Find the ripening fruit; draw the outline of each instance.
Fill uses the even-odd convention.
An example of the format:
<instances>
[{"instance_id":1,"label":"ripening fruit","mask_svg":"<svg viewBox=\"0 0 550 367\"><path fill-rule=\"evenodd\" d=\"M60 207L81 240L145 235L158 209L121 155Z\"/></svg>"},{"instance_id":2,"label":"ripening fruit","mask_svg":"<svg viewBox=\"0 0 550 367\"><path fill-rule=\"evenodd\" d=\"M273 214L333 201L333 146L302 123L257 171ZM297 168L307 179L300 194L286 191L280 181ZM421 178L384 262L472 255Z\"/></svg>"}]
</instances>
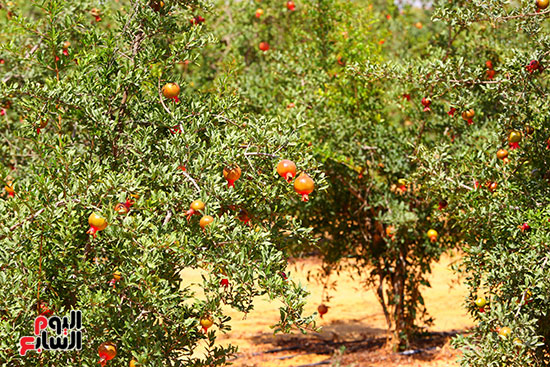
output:
<instances>
[{"instance_id":1,"label":"ripening fruit","mask_svg":"<svg viewBox=\"0 0 550 367\"><path fill-rule=\"evenodd\" d=\"M422 29L423 28L423 24L421 22L417 22L416 24L415 22L415 27L419 29Z\"/></svg>"},{"instance_id":2,"label":"ripening fruit","mask_svg":"<svg viewBox=\"0 0 550 367\"><path fill-rule=\"evenodd\" d=\"M213 325L213 321L212 317L208 316L205 316L200 319L200 325L202 326L202 330L205 332L207 332L208 328L209 328Z\"/></svg>"},{"instance_id":3,"label":"ripening fruit","mask_svg":"<svg viewBox=\"0 0 550 367\"><path fill-rule=\"evenodd\" d=\"M128 213L129 209L130 208L123 203L119 203L115 205L114 210L117 214L122 215L124 215Z\"/></svg>"},{"instance_id":4,"label":"ripening fruit","mask_svg":"<svg viewBox=\"0 0 550 367\"><path fill-rule=\"evenodd\" d=\"M396 231L395 227L390 225L391 226L386 227L385 231L388 238L393 238L393 235L394 237Z\"/></svg>"},{"instance_id":5,"label":"ripening fruit","mask_svg":"<svg viewBox=\"0 0 550 367\"><path fill-rule=\"evenodd\" d=\"M255 14L256 18L259 18L264 14L264 10L260 8L257 9Z\"/></svg>"},{"instance_id":6,"label":"ripening fruit","mask_svg":"<svg viewBox=\"0 0 550 367\"><path fill-rule=\"evenodd\" d=\"M241 176L241 170L239 166L236 166L232 167L228 167L224 168L223 173L224 177L227 181L228 183L228 187L234 187L234 182L238 180Z\"/></svg>"},{"instance_id":7,"label":"ripening fruit","mask_svg":"<svg viewBox=\"0 0 550 367\"><path fill-rule=\"evenodd\" d=\"M493 69L493 65L492 61L488 60L485 64L488 69Z\"/></svg>"},{"instance_id":8,"label":"ripening fruit","mask_svg":"<svg viewBox=\"0 0 550 367\"><path fill-rule=\"evenodd\" d=\"M328 311L328 306L322 304L320 305L319 305L317 309L321 318L323 318L323 315L327 313Z\"/></svg>"},{"instance_id":9,"label":"ripening fruit","mask_svg":"<svg viewBox=\"0 0 550 367\"><path fill-rule=\"evenodd\" d=\"M438 236L438 232L436 230L432 229L430 229L429 231L428 229L427 235L431 241L431 242L435 242L436 241Z\"/></svg>"},{"instance_id":10,"label":"ripening fruit","mask_svg":"<svg viewBox=\"0 0 550 367\"><path fill-rule=\"evenodd\" d=\"M117 354L116 347L113 342L104 342L99 346L98 351L98 352L100 359L99 363L100 363L102 367L106 365L106 362L113 359L116 355Z\"/></svg>"},{"instance_id":11,"label":"ripening fruit","mask_svg":"<svg viewBox=\"0 0 550 367\"><path fill-rule=\"evenodd\" d=\"M132 359L129 364L129 367L137 367L139 366L137 361L134 359Z\"/></svg>"},{"instance_id":12,"label":"ripening fruit","mask_svg":"<svg viewBox=\"0 0 550 367\"><path fill-rule=\"evenodd\" d=\"M484 307L487 303L486 299L483 297L478 297L475 301L475 305L480 308Z\"/></svg>"},{"instance_id":13,"label":"ripening fruit","mask_svg":"<svg viewBox=\"0 0 550 367\"><path fill-rule=\"evenodd\" d=\"M177 98L180 92L180 87L175 83L166 83L162 89L162 92L165 98Z\"/></svg>"},{"instance_id":14,"label":"ripening fruit","mask_svg":"<svg viewBox=\"0 0 550 367\"><path fill-rule=\"evenodd\" d=\"M547 8L549 5L549 0L536 0L536 5L539 10L543 10Z\"/></svg>"},{"instance_id":15,"label":"ripening fruit","mask_svg":"<svg viewBox=\"0 0 550 367\"><path fill-rule=\"evenodd\" d=\"M15 196L15 191L13 187L13 185L11 181L8 181L5 186L4 189L8 195L8 196L13 197Z\"/></svg>"},{"instance_id":16,"label":"ripening fruit","mask_svg":"<svg viewBox=\"0 0 550 367\"><path fill-rule=\"evenodd\" d=\"M266 42L260 42L259 47L260 50L265 52L269 50L270 47L268 43Z\"/></svg>"},{"instance_id":17,"label":"ripening fruit","mask_svg":"<svg viewBox=\"0 0 550 367\"><path fill-rule=\"evenodd\" d=\"M514 149L519 148L519 143L522 139L522 134L520 131L514 130L510 132L508 137L508 141L511 149Z\"/></svg>"},{"instance_id":18,"label":"ripening fruit","mask_svg":"<svg viewBox=\"0 0 550 367\"><path fill-rule=\"evenodd\" d=\"M507 158L509 153L508 152L506 149L499 149L497 152L497 158L499 159L503 159Z\"/></svg>"},{"instance_id":19,"label":"ripening fruit","mask_svg":"<svg viewBox=\"0 0 550 367\"><path fill-rule=\"evenodd\" d=\"M532 135L535 131L535 130L532 126L528 125L525 125L524 127L524 131L525 135Z\"/></svg>"},{"instance_id":20,"label":"ripening fruit","mask_svg":"<svg viewBox=\"0 0 550 367\"><path fill-rule=\"evenodd\" d=\"M154 11L159 12L164 6L165 5L163 1L161 0L152 0L149 4L149 5Z\"/></svg>"},{"instance_id":21,"label":"ripening fruit","mask_svg":"<svg viewBox=\"0 0 550 367\"><path fill-rule=\"evenodd\" d=\"M122 277L122 273L118 270L113 273L113 278L115 281L119 281Z\"/></svg>"},{"instance_id":22,"label":"ripening fruit","mask_svg":"<svg viewBox=\"0 0 550 367\"><path fill-rule=\"evenodd\" d=\"M89 217L88 220L90 227L90 229L85 233L90 234L95 238L96 236L96 232L104 230L107 226L108 224L106 220L102 217L96 213L92 213Z\"/></svg>"},{"instance_id":23,"label":"ripening fruit","mask_svg":"<svg viewBox=\"0 0 550 367\"><path fill-rule=\"evenodd\" d=\"M278 163L277 167L277 171L280 176L284 178L290 183L295 176L296 174L296 167L295 163L289 160L283 160Z\"/></svg>"},{"instance_id":24,"label":"ripening fruit","mask_svg":"<svg viewBox=\"0 0 550 367\"><path fill-rule=\"evenodd\" d=\"M294 11L296 7L294 2L292 1L287 1L286 6L289 11Z\"/></svg>"},{"instance_id":25,"label":"ripening fruit","mask_svg":"<svg viewBox=\"0 0 550 367\"><path fill-rule=\"evenodd\" d=\"M472 109L468 109L470 110L465 111L462 113L462 117L464 120L468 122L468 124L472 124L473 122L473 118L475 115L475 111Z\"/></svg>"},{"instance_id":26,"label":"ripening fruit","mask_svg":"<svg viewBox=\"0 0 550 367\"><path fill-rule=\"evenodd\" d=\"M201 211L204 210L205 206L204 202L201 200L196 200L191 203L190 208L186 213L187 217L188 222L189 221L192 215L197 214Z\"/></svg>"},{"instance_id":27,"label":"ripening fruit","mask_svg":"<svg viewBox=\"0 0 550 367\"><path fill-rule=\"evenodd\" d=\"M489 182L487 185L487 187L490 192L494 192L497 188L498 187L498 183L496 182Z\"/></svg>"},{"instance_id":28,"label":"ripening fruit","mask_svg":"<svg viewBox=\"0 0 550 367\"><path fill-rule=\"evenodd\" d=\"M54 314L47 302L41 300L38 304L39 314L40 316L44 316L49 317Z\"/></svg>"},{"instance_id":29,"label":"ripening fruit","mask_svg":"<svg viewBox=\"0 0 550 367\"><path fill-rule=\"evenodd\" d=\"M208 226L214 221L214 218L211 216L207 215L202 217L199 223L201 227L203 230Z\"/></svg>"},{"instance_id":30,"label":"ripening fruit","mask_svg":"<svg viewBox=\"0 0 550 367\"><path fill-rule=\"evenodd\" d=\"M314 182L306 173L302 172L296 179L294 183L294 188L296 193L302 195L302 201L307 202L309 199L308 195L314 191L315 186Z\"/></svg>"},{"instance_id":31,"label":"ripening fruit","mask_svg":"<svg viewBox=\"0 0 550 367\"><path fill-rule=\"evenodd\" d=\"M498 334L498 335L504 339L508 338L512 334L512 330L508 327L503 327L499 329Z\"/></svg>"}]
</instances>

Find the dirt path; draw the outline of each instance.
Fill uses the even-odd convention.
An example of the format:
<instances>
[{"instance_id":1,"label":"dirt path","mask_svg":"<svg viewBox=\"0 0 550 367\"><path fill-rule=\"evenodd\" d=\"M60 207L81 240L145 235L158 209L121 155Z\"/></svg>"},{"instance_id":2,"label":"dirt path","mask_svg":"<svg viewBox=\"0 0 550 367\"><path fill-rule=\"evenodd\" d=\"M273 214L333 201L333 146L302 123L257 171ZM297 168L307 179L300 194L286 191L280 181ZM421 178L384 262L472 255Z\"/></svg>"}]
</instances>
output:
<instances>
[{"instance_id":1,"label":"dirt path","mask_svg":"<svg viewBox=\"0 0 550 367\"><path fill-rule=\"evenodd\" d=\"M334 278L337 282L337 289L331 292L330 310L319 323L323 328L321 333L305 335L298 333L290 335L274 335L269 327L278 320L278 303L271 303L266 300L258 299L256 303L256 309L244 319L242 314L228 310L228 314L233 318L233 329L230 333L220 336L218 340L221 344L230 344L239 346L239 355L232 361L235 366L290 367L306 366L323 362L320 366L327 365L356 367L369 366L427 366L431 367L458 366L455 362L459 354L448 346L449 334L462 331L472 326L472 322L462 308L466 291L465 287L459 284L456 276L449 267L453 259L446 257L435 265L431 277L432 288L425 289L424 296L426 304L431 316L435 318L434 325L428 330L434 333L419 346L425 351L408 357L388 352L382 348L385 335L385 321L379 305L372 291L361 289L357 281L344 274ZM316 259L298 260L291 268L291 278L305 284L311 293L310 302L306 308L307 313L314 312L321 300L322 285L314 283L308 283L306 279L307 272L320 264Z\"/></svg>"}]
</instances>

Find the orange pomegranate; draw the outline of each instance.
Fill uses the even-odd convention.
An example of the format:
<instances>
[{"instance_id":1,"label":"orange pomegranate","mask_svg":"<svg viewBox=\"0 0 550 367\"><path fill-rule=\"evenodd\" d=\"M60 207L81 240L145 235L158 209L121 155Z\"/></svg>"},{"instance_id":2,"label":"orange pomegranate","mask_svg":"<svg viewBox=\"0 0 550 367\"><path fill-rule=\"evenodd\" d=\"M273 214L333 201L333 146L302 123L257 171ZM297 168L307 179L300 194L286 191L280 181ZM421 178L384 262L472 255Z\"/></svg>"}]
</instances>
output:
<instances>
[{"instance_id":1,"label":"orange pomegranate","mask_svg":"<svg viewBox=\"0 0 550 367\"><path fill-rule=\"evenodd\" d=\"M501 149L497 151L497 158L503 160L508 157L508 151L505 149Z\"/></svg>"},{"instance_id":2,"label":"orange pomegranate","mask_svg":"<svg viewBox=\"0 0 550 367\"><path fill-rule=\"evenodd\" d=\"M314 182L306 173L302 172L296 179L294 183L294 188L296 193L302 195L302 201L307 202L309 199L308 195L314 191L315 186Z\"/></svg>"},{"instance_id":3,"label":"orange pomegranate","mask_svg":"<svg viewBox=\"0 0 550 367\"><path fill-rule=\"evenodd\" d=\"M202 217L199 223L201 227L203 230L208 226L214 221L214 218L211 216L207 215Z\"/></svg>"},{"instance_id":4,"label":"orange pomegranate","mask_svg":"<svg viewBox=\"0 0 550 367\"><path fill-rule=\"evenodd\" d=\"M130 208L123 203L119 203L115 205L114 210L117 214L122 215L127 214Z\"/></svg>"},{"instance_id":5,"label":"orange pomegranate","mask_svg":"<svg viewBox=\"0 0 550 367\"><path fill-rule=\"evenodd\" d=\"M162 92L165 97L174 99L177 98L180 92L180 87L175 83L168 83L162 88Z\"/></svg>"},{"instance_id":6,"label":"orange pomegranate","mask_svg":"<svg viewBox=\"0 0 550 367\"><path fill-rule=\"evenodd\" d=\"M295 176L296 174L296 166L294 162L285 159L285 160L280 161L277 166L277 171L280 176L284 178L290 183Z\"/></svg>"},{"instance_id":7,"label":"orange pomegranate","mask_svg":"<svg viewBox=\"0 0 550 367\"><path fill-rule=\"evenodd\" d=\"M88 220L90 227L88 231L86 233L92 235L95 239L97 231L101 231L106 228L108 224L106 220L98 214L94 212L89 216Z\"/></svg>"},{"instance_id":8,"label":"orange pomegranate","mask_svg":"<svg viewBox=\"0 0 550 367\"><path fill-rule=\"evenodd\" d=\"M228 183L228 187L234 187L234 182L238 180L241 176L241 170L239 166L235 166L231 167L228 167L224 168L223 173L224 177L227 181Z\"/></svg>"},{"instance_id":9,"label":"orange pomegranate","mask_svg":"<svg viewBox=\"0 0 550 367\"><path fill-rule=\"evenodd\" d=\"M99 345L98 352L100 359L99 363L100 363L102 367L105 366L107 361L111 360L115 357L117 353L115 344L111 342L104 342L100 346Z\"/></svg>"},{"instance_id":10,"label":"orange pomegranate","mask_svg":"<svg viewBox=\"0 0 550 367\"><path fill-rule=\"evenodd\" d=\"M465 111L462 113L462 117L467 123L471 125L473 122L473 118L475 115L475 111L472 109L468 109L470 110Z\"/></svg>"},{"instance_id":11,"label":"orange pomegranate","mask_svg":"<svg viewBox=\"0 0 550 367\"><path fill-rule=\"evenodd\" d=\"M322 304L320 305L319 305L317 309L321 318L323 318L323 315L327 313L328 311L328 306Z\"/></svg>"},{"instance_id":12,"label":"orange pomegranate","mask_svg":"<svg viewBox=\"0 0 550 367\"><path fill-rule=\"evenodd\" d=\"M260 8L257 9L255 14L256 18L259 18L264 14L264 10Z\"/></svg>"},{"instance_id":13,"label":"orange pomegranate","mask_svg":"<svg viewBox=\"0 0 550 367\"><path fill-rule=\"evenodd\" d=\"M387 226L385 230L386 234L387 237L391 239L395 236L396 229L395 227L390 225L391 226Z\"/></svg>"},{"instance_id":14,"label":"orange pomegranate","mask_svg":"<svg viewBox=\"0 0 550 367\"><path fill-rule=\"evenodd\" d=\"M187 220L189 221L192 215L197 214L201 211L204 210L205 206L204 202L201 200L194 200L190 205L190 209L186 212Z\"/></svg>"},{"instance_id":15,"label":"orange pomegranate","mask_svg":"<svg viewBox=\"0 0 550 367\"><path fill-rule=\"evenodd\" d=\"M213 320L211 316L203 316L200 320L200 324L202 327L202 329L205 333L213 324Z\"/></svg>"},{"instance_id":16,"label":"orange pomegranate","mask_svg":"<svg viewBox=\"0 0 550 367\"><path fill-rule=\"evenodd\" d=\"M431 242L435 242L437 240L438 236L438 232L436 230L432 229L431 229L429 231L428 229L427 235L429 238Z\"/></svg>"},{"instance_id":17,"label":"orange pomegranate","mask_svg":"<svg viewBox=\"0 0 550 367\"><path fill-rule=\"evenodd\" d=\"M8 196L13 197L15 196L15 191L13 187L13 185L11 181L8 181L5 186L4 189L8 195Z\"/></svg>"}]
</instances>

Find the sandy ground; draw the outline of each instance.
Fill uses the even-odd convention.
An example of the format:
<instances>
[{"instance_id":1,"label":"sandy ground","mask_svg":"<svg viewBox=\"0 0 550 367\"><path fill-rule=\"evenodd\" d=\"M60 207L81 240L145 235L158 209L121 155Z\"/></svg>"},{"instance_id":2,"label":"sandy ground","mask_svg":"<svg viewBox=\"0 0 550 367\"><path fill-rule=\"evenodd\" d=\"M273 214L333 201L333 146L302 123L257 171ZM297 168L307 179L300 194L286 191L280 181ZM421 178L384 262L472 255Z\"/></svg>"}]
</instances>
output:
<instances>
[{"instance_id":1,"label":"sandy ground","mask_svg":"<svg viewBox=\"0 0 550 367\"><path fill-rule=\"evenodd\" d=\"M423 352L408 356L392 353L384 348L385 332L385 322L383 314L372 290L362 288L357 279L353 279L346 274L330 277L338 283L336 289L330 292L331 298L329 311L318 324L323 327L320 333L281 335L274 335L269 326L274 324L278 317L278 304L262 299L257 299L255 304L256 308L243 319L243 315L235 311L227 310L232 319L233 330L217 339L220 344L231 344L239 347L239 354L232 361L235 366L246 367L299 367L325 365L354 367L371 366L427 366L431 367L458 366L457 359L460 355L448 345L449 335L465 331L472 326L472 322L462 307L466 290L451 269L450 264L458 258L445 257L438 263L434 265L430 280L432 287L424 290L425 303L431 316L435 318L434 325L428 329L432 334L422 341L418 348L422 348ZM308 270L314 270L321 263L316 259L297 260L291 267L291 278L305 285L311 293L306 312L313 313L321 302L322 294L322 285L306 280ZM187 279L198 274L184 274Z\"/></svg>"}]
</instances>

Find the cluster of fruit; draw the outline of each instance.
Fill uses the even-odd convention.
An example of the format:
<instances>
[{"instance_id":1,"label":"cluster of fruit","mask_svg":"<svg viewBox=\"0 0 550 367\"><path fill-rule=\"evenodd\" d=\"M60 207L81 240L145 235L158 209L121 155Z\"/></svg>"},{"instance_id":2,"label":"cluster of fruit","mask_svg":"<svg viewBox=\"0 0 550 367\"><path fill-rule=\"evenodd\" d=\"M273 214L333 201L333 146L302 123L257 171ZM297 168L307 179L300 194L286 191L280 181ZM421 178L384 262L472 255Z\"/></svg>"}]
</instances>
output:
<instances>
[{"instance_id":1,"label":"cluster of fruit","mask_svg":"<svg viewBox=\"0 0 550 367\"><path fill-rule=\"evenodd\" d=\"M259 43L259 49L264 52L269 51L270 47L268 42L263 41ZM291 0L290 0L286 2L286 8L290 11L295 11L296 7L295 3ZM255 17L259 19L265 14L264 10L260 8L258 8L255 13Z\"/></svg>"}]
</instances>

